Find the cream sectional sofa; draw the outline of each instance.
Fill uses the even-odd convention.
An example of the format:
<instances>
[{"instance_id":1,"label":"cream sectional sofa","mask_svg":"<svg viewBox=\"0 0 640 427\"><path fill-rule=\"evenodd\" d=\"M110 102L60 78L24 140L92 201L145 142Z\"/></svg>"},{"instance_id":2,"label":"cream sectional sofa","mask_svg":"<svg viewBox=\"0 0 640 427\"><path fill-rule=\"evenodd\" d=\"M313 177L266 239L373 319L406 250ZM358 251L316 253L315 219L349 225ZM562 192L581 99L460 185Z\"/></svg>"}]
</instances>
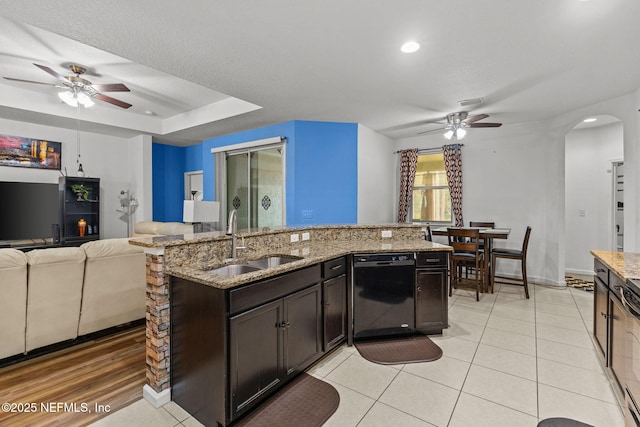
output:
<instances>
[{"instance_id":1,"label":"cream sectional sofa","mask_svg":"<svg viewBox=\"0 0 640 427\"><path fill-rule=\"evenodd\" d=\"M15 249L0 249L0 286L3 296L0 300L0 321L3 326L0 330L0 359L28 352L39 348L140 319L145 318L146 264L143 248L130 245L127 238L100 240L86 243L79 247L68 247L39 249L24 253Z\"/></svg>"},{"instance_id":2,"label":"cream sectional sofa","mask_svg":"<svg viewBox=\"0 0 640 427\"><path fill-rule=\"evenodd\" d=\"M172 235L189 234L194 232L193 225L179 222L170 222L149 221L145 222L139 222L135 224L133 237L144 237L158 235Z\"/></svg>"}]
</instances>

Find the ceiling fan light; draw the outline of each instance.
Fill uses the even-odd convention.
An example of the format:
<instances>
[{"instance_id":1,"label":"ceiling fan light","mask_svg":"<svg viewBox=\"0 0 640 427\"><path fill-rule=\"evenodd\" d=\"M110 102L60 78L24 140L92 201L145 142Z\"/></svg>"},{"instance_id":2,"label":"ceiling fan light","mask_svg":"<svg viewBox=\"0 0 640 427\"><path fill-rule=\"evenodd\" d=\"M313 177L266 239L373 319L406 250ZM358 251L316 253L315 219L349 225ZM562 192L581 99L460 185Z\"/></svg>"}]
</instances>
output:
<instances>
[{"instance_id":1,"label":"ceiling fan light","mask_svg":"<svg viewBox=\"0 0 640 427\"><path fill-rule=\"evenodd\" d=\"M462 128L458 128L456 131L456 139L460 140L464 138L466 135L466 130Z\"/></svg>"},{"instance_id":2,"label":"ceiling fan light","mask_svg":"<svg viewBox=\"0 0 640 427\"><path fill-rule=\"evenodd\" d=\"M453 137L454 133L454 131L450 129L445 132L444 137L448 140L449 140Z\"/></svg>"},{"instance_id":3,"label":"ceiling fan light","mask_svg":"<svg viewBox=\"0 0 640 427\"><path fill-rule=\"evenodd\" d=\"M86 108L88 108L94 105L96 105L95 104L89 96L83 92L79 92L77 95L78 102Z\"/></svg>"},{"instance_id":4,"label":"ceiling fan light","mask_svg":"<svg viewBox=\"0 0 640 427\"><path fill-rule=\"evenodd\" d=\"M77 107L78 103L78 101L72 92L64 91L58 93L59 98L66 104L72 107Z\"/></svg>"}]
</instances>

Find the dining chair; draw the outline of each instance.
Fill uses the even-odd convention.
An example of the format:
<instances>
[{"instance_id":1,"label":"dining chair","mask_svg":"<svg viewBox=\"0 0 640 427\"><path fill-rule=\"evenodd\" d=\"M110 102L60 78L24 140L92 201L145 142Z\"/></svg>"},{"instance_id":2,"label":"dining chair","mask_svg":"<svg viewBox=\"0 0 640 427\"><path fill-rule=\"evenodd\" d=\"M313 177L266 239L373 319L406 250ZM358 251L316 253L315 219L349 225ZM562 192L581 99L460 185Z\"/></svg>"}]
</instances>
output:
<instances>
[{"instance_id":1,"label":"dining chair","mask_svg":"<svg viewBox=\"0 0 640 427\"><path fill-rule=\"evenodd\" d=\"M479 247L481 241L478 229L447 228L448 239L448 243L453 249L450 256L451 260L450 281L449 296L452 296L453 289L458 287L461 284L466 284L475 283L476 296L476 300L479 301L479 292L484 281L484 256ZM476 273L472 279L462 277L461 271L461 267L467 268L472 267Z\"/></svg>"},{"instance_id":2,"label":"dining chair","mask_svg":"<svg viewBox=\"0 0 640 427\"><path fill-rule=\"evenodd\" d=\"M526 298L529 299L529 294L526 267L526 260L528 244L532 227L528 226L526 230L522 246L522 249L494 248L491 253L491 275L490 284L491 292L493 293L495 278L507 279L510 281L504 282L499 282L497 283L512 284L520 284L524 287ZM516 279L512 277L501 276L495 275L496 267L496 260L499 258L517 260L521 261L521 279Z\"/></svg>"},{"instance_id":3,"label":"dining chair","mask_svg":"<svg viewBox=\"0 0 640 427\"><path fill-rule=\"evenodd\" d=\"M430 225L428 224L426 224L426 226L424 230L423 231L425 240L429 241L433 241L433 239Z\"/></svg>"},{"instance_id":4,"label":"dining chair","mask_svg":"<svg viewBox=\"0 0 640 427\"><path fill-rule=\"evenodd\" d=\"M470 221L469 225L470 227L487 228L495 228L495 222L483 221ZM480 248L481 252L485 253L485 243L484 239L481 239L480 244ZM489 254L485 256L490 256L490 254ZM469 270L472 271L472 269Z\"/></svg>"}]
</instances>

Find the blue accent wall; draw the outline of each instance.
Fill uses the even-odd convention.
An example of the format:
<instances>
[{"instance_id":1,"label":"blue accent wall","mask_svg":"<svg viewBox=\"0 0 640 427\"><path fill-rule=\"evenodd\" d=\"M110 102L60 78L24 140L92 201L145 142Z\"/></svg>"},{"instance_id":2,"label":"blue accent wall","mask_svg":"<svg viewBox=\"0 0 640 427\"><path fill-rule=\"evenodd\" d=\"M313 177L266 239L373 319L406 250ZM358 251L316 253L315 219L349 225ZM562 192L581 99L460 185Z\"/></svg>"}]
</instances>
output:
<instances>
[{"instance_id":1,"label":"blue accent wall","mask_svg":"<svg viewBox=\"0 0 640 427\"><path fill-rule=\"evenodd\" d=\"M357 124L301 121L295 121L295 169L291 175L287 175L287 182L292 181L294 185L293 192L295 197L292 209L287 211L287 225L291 226L325 224L353 224L357 222Z\"/></svg>"},{"instance_id":2,"label":"blue accent wall","mask_svg":"<svg viewBox=\"0 0 640 427\"><path fill-rule=\"evenodd\" d=\"M349 224L357 222L357 123L316 122L308 121L292 121L203 141L203 146L204 196L205 200L214 200L215 175L213 157L210 153L210 149L278 136L286 137L286 213L288 226L328 224Z\"/></svg>"},{"instance_id":3,"label":"blue accent wall","mask_svg":"<svg viewBox=\"0 0 640 427\"><path fill-rule=\"evenodd\" d=\"M215 182L214 159L210 149L278 136L286 137L286 213L288 226L297 226L331 224L352 224L357 222L357 124L351 123L292 121L206 140L199 144L187 147L177 147L154 143L152 147L153 163L153 219L157 221L182 221L182 212L184 184L184 172L203 170L204 200L215 200Z\"/></svg>"},{"instance_id":4,"label":"blue accent wall","mask_svg":"<svg viewBox=\"0 0 640 427\"><path fill-rule=\"evenodd\" d=\"M153 220L158 221L169 222L173 221L182 222L182 217L184 186L184 179L186 152L185 147L178 147L155 143L152 143L152 170L153 204Z\"/></svg>"}]
</instances>

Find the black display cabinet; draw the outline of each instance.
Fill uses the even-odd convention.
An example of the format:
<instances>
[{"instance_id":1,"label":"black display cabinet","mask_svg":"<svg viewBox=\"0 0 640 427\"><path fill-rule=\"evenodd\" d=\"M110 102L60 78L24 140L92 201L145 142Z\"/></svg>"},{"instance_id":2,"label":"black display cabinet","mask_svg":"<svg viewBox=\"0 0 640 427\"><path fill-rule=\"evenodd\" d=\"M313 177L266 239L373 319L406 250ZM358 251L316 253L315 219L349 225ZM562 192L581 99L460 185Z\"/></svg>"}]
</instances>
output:
<instances>
[{"instance_id":1,"label":"black display cabinet","mask_svg":"<svg viewBox=\"0 0 640 427\"><path fill-rule=\"evenodd\" d=\"M70 177L59 177L59 233L61 245L76 246L89 241L100 239L100 178ZM54 240L56 233L54 229Z\"/></svg>"}]
</instances>

